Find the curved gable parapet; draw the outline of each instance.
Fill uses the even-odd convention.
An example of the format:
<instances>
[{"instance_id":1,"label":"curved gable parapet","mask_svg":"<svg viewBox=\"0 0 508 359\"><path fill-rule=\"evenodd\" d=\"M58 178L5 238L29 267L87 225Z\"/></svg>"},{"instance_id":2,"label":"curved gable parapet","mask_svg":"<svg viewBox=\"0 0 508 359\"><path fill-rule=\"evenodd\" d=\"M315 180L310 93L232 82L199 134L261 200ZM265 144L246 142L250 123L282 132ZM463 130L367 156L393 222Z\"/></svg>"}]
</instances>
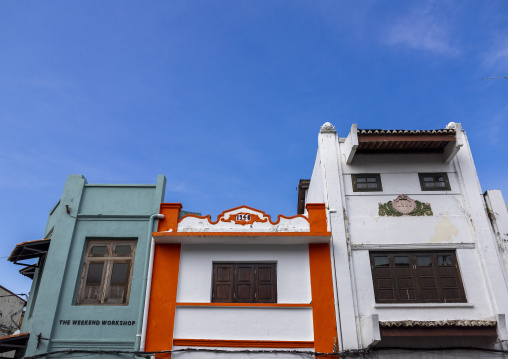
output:
<instances>
[{"instance_id":1,"label":"curved gable parapet","mask_svg":"<svg viewBox=\"0 0 508 359\"><path fill-rule=\"evenodd\" d=\"M247 206L241 206L224 211L218 216L216 221L212 221L210 215L205 216L187 215L182 218L178 223L178 232L274 232L310 232L310 224L308 218L302 215L298 215L289 217L281 215L278 216L277 221L272 221L271 217L264 212Z\"/></svg>"}]
</instances>

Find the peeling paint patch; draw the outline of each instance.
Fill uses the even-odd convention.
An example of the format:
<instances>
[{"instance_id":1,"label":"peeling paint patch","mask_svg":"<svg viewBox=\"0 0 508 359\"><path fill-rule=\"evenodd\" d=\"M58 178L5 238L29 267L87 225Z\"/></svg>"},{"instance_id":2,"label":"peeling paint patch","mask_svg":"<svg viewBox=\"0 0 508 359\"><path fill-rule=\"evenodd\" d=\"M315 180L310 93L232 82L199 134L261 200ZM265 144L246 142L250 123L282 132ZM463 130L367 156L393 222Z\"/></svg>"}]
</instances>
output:
<instances>
[{"instance_id":1,"label":"peeling paint patch","mask_svg":"<svg viewBox=\"0 0 508 359\"><path fill-rule=\"evenodd\" d=\"M442 221L435 227L435 235L430 238L430 243L434 243L453 242L452 236L458 236L459 230L451 222L447 217L443 217Z\"/></svg>"}]
</instances>

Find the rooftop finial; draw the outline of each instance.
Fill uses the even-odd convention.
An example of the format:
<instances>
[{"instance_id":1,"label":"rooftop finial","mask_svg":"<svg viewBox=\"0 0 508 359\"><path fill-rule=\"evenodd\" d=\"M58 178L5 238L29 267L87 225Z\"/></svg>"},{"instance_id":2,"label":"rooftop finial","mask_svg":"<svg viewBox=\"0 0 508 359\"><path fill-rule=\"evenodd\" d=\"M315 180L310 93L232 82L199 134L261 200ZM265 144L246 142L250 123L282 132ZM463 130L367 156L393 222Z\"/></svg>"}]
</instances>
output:
<instances>
[{"instance_id":1,"label":"rooftop finial","mask_svg":"<svg viewBox=\"0 0 508 359\"><path fill-rule=\"evenodd\" d=\"M335 127L329 122L327 122L321 126L320 133L336 133Z\"/></svg>"}]
</instances>

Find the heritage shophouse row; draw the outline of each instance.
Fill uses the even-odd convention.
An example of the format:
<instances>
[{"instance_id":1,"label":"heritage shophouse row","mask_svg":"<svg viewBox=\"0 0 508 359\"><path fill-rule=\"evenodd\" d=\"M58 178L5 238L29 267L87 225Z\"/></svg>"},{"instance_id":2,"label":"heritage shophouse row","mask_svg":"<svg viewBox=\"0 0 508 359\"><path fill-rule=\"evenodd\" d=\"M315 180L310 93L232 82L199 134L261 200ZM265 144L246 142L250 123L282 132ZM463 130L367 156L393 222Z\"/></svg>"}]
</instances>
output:
<instances>
[{"instance_id":1,"label":"heritage shophouse row","mask_svg":"<svg viewBox=\"0 0 508 359\"><path fill-rule=\"evenodd\" d=\"M272 357L314 357L316 353L349 352L361 356L374 349L380 357L402 356L419 358L464 355L475 357L505 357L507 335L505 317L508 307L507 263L508 219L506 204L499 190L482 194L466 136L459 124L449 124L445 129L433 131L358 130L355 124L346 138L338 137L333 125L326 123L318 134L318 150L311 180L300 180L297 215L273 218L258 209L242 206L223 211L216 219L183 210L179 203L164 203L165 176L158 176L156 184L142 185L88 184L82 175L69 176L60 200L50 213L43 239L18 244L8 260L25 266L19 273L34 279L20 333L0 339L0 352L18 346L17 357L56 352L51 358L90 356L100 358L139 357L139 352L166 352L156 357L175 357L203 358L258 357L263 353Z\"/></svg>"}]
</instances>

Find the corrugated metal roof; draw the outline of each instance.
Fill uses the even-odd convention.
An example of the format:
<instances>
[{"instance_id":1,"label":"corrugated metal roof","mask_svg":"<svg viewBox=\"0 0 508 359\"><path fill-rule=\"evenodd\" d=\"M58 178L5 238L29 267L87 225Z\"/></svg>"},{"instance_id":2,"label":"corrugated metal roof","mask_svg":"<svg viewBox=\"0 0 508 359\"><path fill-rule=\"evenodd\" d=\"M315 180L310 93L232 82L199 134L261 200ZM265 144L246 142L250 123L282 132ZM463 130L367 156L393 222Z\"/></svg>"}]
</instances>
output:
<instances>
[{"instance_id":1,"label":"corrugated metal roof","mask_svg":"<svg viewBox=\"0 0 508 359\"><path fill-rule=\"evenodd\" d=\"M481 327L496 326L497 322L493 320L454 320L432 321L423 321L408 320L404 321L380 321L379 323L380 327L441 327L448 326L471 327Z\"/></svg>"},{"instance_id":2,"label":"corrugated metal roof","mask_svg":"<svg viewBox=\"0 0 508 359\"><path fill-rule=\"evenodd\" d=\"M25 259L37 258L46 253L49 247L50 243L50 239L42 239L40 240L36 240L23 242L16 245L8 259L8 261L14 262Z\"/></svg>"}]
</instances>

